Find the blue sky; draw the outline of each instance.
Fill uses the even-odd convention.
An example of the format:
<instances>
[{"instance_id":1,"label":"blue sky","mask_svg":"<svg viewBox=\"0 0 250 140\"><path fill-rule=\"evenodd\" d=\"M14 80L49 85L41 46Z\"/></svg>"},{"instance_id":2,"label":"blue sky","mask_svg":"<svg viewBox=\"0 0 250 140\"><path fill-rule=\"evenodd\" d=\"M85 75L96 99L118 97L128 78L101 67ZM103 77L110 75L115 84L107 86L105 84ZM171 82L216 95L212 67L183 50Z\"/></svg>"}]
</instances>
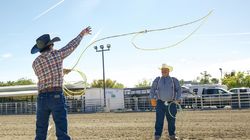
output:
<instances>
[{"instance_id":1,"label":"blue sky","mask_svg":"<svg viewBox=\"0 0 250 140\"><path fill-rule=\"evenodd\" d=\"M21 1L13 0L2 0L0 3L0 16L1 20L0 33L0 41L1 45L0 52L0 64L1 68L0 81L16 80L20 78L28 78L37 81L31 66L33 61L39 54L31 55L30 50L35 43L36 38L43 34L48 33L53 37L58 36L63 40L54 45L57 50L65 45L78 34L81 30L87 26L91 26L93 31L93 35L85 37L75 52L64 61L64 68L71 68L75 63L80 54L97 32L101 31L97 39L108 36L148 29L154 29L168 27L192 21L205 16L209 11L214 10L212 14L201 28L192 36L187 40L175 47L158 51L144 51L134 48L131 42L132 36L118 38L106 40L93 44L98 46L102 44L111 44L111 50L105 53L105 62L106 78L110 78L124 84L126 87L132 87L137 83L143 79L152 80L161 73L158 69L162 63L166 63L174 67L174 71L170 74L179 79L192 80L199 76L201 72L206 71L216 78L220 78L220 73L219 68L222 68L224 74L233 70L238 71L246 71L250 70L250 58L249 54L250 50L250 11L249 9L250 1L244 0L239 1L227 0L190 0L186 1L182 0L128 0L124 1L112 0L51 0L47 1L43 0L25 0ZM196 28L200 23L196 23L191 25L171 30L160 32L149 33L136 38L137 45L143 48L154 48L168 46L182 39ZM85 73L89 83L94 79L102 79L102 71L101 54L95 52L92 45L84 54L77 67ZM77 81L81 79L75 72L66 77L71 81Z\"/></svg>"}]
</instances>

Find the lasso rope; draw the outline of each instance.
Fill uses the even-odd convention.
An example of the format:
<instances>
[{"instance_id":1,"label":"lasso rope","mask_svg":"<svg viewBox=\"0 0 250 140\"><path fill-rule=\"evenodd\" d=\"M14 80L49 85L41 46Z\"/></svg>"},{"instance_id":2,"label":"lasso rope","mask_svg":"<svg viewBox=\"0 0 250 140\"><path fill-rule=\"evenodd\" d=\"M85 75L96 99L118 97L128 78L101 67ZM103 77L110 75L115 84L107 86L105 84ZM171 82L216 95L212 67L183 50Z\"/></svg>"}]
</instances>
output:
<instances>
[{"instance_id":1,"label":"lasso rope","mask_svg":"<svg viewBox=\"0 0 250 140\"><path fill-rule=\"evenodd\" d=\"M105 37L95 40L88 45L87 45L78 58L76 62L71 69L77 72L81 75L84 74L84 73L78 70L75 70L75 68L78 64L81 58L87 49L95 43L97 43L97 42L113 38L115 38L127 36L134 35L134 36L131 41L132 45L137 49L143 50L146 51L146 50L149 51L160 50L169 48L174 47L183 42L189 38L205 23L206 19L210 16L213 11L210 11L208 14L201 18L193 21L178 25L165 28L163 28L147 30L140 31L127 33L110 36ZM156 32L161 31L168 30L185 26L190 25L199 22L202 21L202 23L193 31L183 39L171 45L165 47L157 48L141 48L137 46L134 42L135 38L139 35L151 32ZM65 84L64 86L64 90L66 94L70 96L70 95L74 95L74 92L68 89L67 90ZM84 87L84 88L83 90L78 93L81 95L85 94L84 93L84 90L87 87ZM83 85L86 86L86 83ZM84 81L88 81L86 80L84 79Z\"/></svg>"},{"instance_id":2,"label":"lasso rope","mask_svg":"<svg viewBox=\"0 0 250 140\"><path fill-rule=\"evenodd\" d=\"M146 51L152 51L161 50L177 46L178 45L183 42L189 38L202 26L213 11L210 11L207 15L201 18L191 22L187 23L174 26L166 28L157 29L151 30L147 30L139 32L133 37L131 41L133 45L136 49L138 49ZM152 32L168 30L180 27L186 26L197 22L201 21L202 21L198 27L193 31L189 34L183 39L171 45L165 47L157 48L142 48L137 46L134 42L135 38L140 35L143 34L150 32Z\"/></svg>"},{"instance_id":3,"label":"lasso rope","mask_svg":"<svg viewBox=\"0 0 250 140\"><path fill-rule=\"evenodd\" d=\"M178 102L174 101L170 103L167 105L168 114L169 113L172 118L176 118L177 117L173 115L170 110L172 104L177 106L177 110L179 107L179 112L182 112L182 108L180 104Z\"/></svg>"},{"instance_id":4,"label":"lasso rope","mask_svg":"<svg viewBox=\"0 0 250 140\"><path fill-rule=\"evenodd\" d=\"M82 90L76 91L69 90L65 85L68 83L64 81L63 89L64 93L66 93L68 96L81 95L85 94L85 90L87 86L87 79L85 74L81 71L76 69L72 69L72 71L74 71L78 73L81 77L83 79L82 83L84 88Z\"/></svg>"}]
</instances>

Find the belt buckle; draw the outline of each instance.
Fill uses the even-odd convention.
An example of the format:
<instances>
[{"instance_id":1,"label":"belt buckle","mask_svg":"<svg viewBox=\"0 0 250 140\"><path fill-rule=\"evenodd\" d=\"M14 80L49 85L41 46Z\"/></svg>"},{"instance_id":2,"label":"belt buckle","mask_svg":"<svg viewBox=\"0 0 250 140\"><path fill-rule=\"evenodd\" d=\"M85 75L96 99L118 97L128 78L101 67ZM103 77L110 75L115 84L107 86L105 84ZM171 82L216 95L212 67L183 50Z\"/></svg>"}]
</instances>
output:
<instances>
[{"instance_id":1,"label":"belt buckle","mask_svg":"<svg viewBox=\"0 0 250 140\"><path fill-rule=\"evenodd\" d=\"M164 103L167 107L168 105L168 101L165 101Z\"/></svg>"}]
</instances>

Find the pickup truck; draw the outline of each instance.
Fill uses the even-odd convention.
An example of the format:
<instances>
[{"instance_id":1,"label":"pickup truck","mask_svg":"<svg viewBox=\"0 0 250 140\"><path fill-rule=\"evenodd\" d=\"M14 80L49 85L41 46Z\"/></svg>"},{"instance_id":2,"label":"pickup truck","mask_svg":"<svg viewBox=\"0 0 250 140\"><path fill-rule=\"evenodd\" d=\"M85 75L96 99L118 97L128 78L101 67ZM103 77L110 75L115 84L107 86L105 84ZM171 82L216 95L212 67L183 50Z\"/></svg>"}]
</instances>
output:
<instances>
[{"instance_id":1,"label":"pickup truck","mask_svg":"<svg viewBox=\"0 0 250 140\"><path fill-rule=\"evenodd\" d=\"M225 89L218 88L214 88L212 89L203 89L202 96L201 95L202 101L202 106L216 106L218 108L224 108L226 106L231 106L231 102L232 94L231 92L225 90Z\"/></svg>"},{"instance_id":2,"label":"pickup truck","mask_svg":"<svg viewBox=\"0 0 250 140\"><path fill-rule=\"evenodd\" d=\"M215 106L218 108L223 108L226 106L231 106L231 98L232 93L224 89L220 88L203 88L202 93L201 95L197 94L196 90L194 90L193 96L191 96L183 98L182 108L183 107L190 106L193 108L202 108L206 106Z\"/></svg>"}]
</instances>

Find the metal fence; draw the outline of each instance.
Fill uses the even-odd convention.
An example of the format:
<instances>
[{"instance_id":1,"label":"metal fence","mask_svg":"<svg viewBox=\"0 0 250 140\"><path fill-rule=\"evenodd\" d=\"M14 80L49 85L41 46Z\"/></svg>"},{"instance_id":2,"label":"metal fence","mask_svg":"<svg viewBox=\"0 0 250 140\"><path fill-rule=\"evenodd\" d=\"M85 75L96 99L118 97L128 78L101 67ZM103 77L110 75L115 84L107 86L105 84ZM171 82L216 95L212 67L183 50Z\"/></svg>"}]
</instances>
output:
<instances>
[{"instance_id":1,"label":"metal fence","mask_svg":"<svg viewBox=\"0 0 250 140\"><path fill-rule=\"evenodd\" d=\"M96 112L119 111L150 111L154 110L150 103L150 99L147 97L127 97L123 100L119 99L120 100L106 100L107 107L104 107L103 99L93 99L89 100L81 99L67 100L67 107L68 113L92 113ZM250 108L250 93L243 93L245 94L216 95L210 96L212 95L195 96L193 97L183 98L181 105L183 109L188 109L190 108L195 109L218 108L241 109ZM36 102L7 102L5 103L0 103L0 115L19 114L36 114Z\"/></svg>"},{"instance_id":2,"label":"metal fence","mask_svg":"<svg viewBox=\"0 0 250 140\"><path fill-rule=\"evenodd\" d=\"M113 100L107 99L106 102L106 107L104 107L104 103L103 99L87 99L89 100L81 99L75 99L73 100L68 100L66 101L68 114L69 113L92 113L99 112L120 111L124 111L124 100L118 99L111 99ZM36 102L8 102L4 103L0 103L0 115L20 114L35 114L36 112L37 105Z\"/></svg>"},{"instance_id":3,"label":"metal fence","mask_svg":"<svg viewBox=\"0 0 250 140\"><path fill-rule=\"evenodd\" d=\"M150 103L150 99L147 97L128 97L124 99L125 106L125 110L128 111L152 111L154 109L151 105Z\"/></svg>"},{"instance_id":4,"label":"metal fence","mask_svg":"<svg viewBox=\"0 0 250 140\"><path fill-rule=\"evenodd\" d=\"M181 105L182 109L204 109L213 108L217 109L224 108L235 109L239 109L250 108L250 93L242 93L240 94L219 94L209 95L195 96L191 97L183 98L182 99ZM132 110L133 111L150 111L155 109L151 106L149 98L145 97L128 97L130 98L125 98L125 110L128 111Z\"/></svg>"},{"instance_id":5,"label":"metal fence","mask_svg":"<svg viewBox=\"0 0 250 140\"><path fill-rule=\"evenodd\" d=\"M1 115L6 114L6 115L13 114L34 114L36 111L36 102L10 102L6 103L0 103L0 113Z\"/></svg>"},{"instance_id":6,"label":"metal fence","mask_svg":"<svg viewBox=\"0 0 250 140\"><path fill-rule=\"evenodd\" d=\"M182 108L192 108L196 109L215 108L222 108L229 107L227 108L237 109L250 108L250 93L242 93L240 94L220 94L208 95L196 96L185 98L183 98L182 104Z\"/></svg>"}]
</instances>

